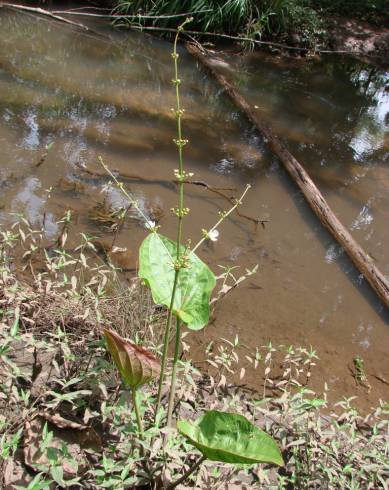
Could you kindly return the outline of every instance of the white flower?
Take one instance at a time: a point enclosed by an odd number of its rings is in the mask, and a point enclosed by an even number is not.
[[[156,225],[155,221],[151,220],[146,220],[145,225],[144,223],[145,228],[149,230],[153,230],[154,229]]]
[[[215,230],[210,231],[208,234],[208,238],[212,241],[214,242],[218,240],[219,235],[219,231],[215,229]]]

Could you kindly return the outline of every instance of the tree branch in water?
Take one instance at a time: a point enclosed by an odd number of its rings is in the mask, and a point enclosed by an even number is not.
[[[236,188],[228,187],[215,187],[210,185],[204,181],[196,180],[185,180],[186,184],[203,187],[207,190],[216,194],[224,199],[234,206],[236,197],[227,195],[224,191],[228,191],[232,192],[236,191]],[[116,170],[112,171],[117,174],[119,179],[124,180],[128,180],[163,185],[170,184],[177,184],[177,180],[153,179],[137,174],[130,174],[123,172],[119,172]],[[256,225],[261,224],[263,228],[269,220],[256,218],[243,213],[236,207],[235,212],[240,218],[248,220]],[[86,167],[79,165],[78,168],[83,172],[93,177],[102,178],[107,178],[107,173],[91,170]]]

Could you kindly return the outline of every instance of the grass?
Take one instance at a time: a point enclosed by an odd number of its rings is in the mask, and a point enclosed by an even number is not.
[[[253,0],[164,0],[156,2],[152,0],[117,0],[115,11],[124,15],[130,21],[146,26],[175,28],[180,21],[180,15],[187,14],[194,17],[190,29],[202,33],[222,33],[251,39],[276,38],[286,43],[293,44],[304,47],[313,47],[325,37],[325,24],[330,21],[331,15],[344,15],[360,20],[366,20],[381,24],[388,20],[387,0],[369,0],[365,1],[357,0],[264,0],[260,2]],[[122,19],[119,24],[124,24]]]
[[[165,313],[152,303],[148,292],[135,278],[129,288],[123,285],[120,273],[108,262],[100,261],[90,241],[84,235],[77,249],[67,250],[65,237],[54,245],[45,243],[41,233],[22,220],[10,230],[2,230],[0,244],[0,460],[0,488],[25,488],[37,490],[48,488],[152,488],[151,481],[162,484],[162,475],[170,481],[174,480],[198,458],[198,454],[177,432],[172,434],[165,452],[162,448],[163,432],[151,424],[140,442],[128,391],[123,387],[105,349],[101,334],[102,327],[108,326],[159,353]],[[204,353],[206,369],[199,370],[191,360],[190,346],[184,338],[184,354],[179,364],[180,380],[174,414],[193,420],[209,408],[240,413],[275,437],[282,449],[286,466],[278,470],[265,465],[235,466],[206,462],[187,484],[199,488],[222,488],[229,483],[244,488],[273,489],[372,489],[385,488],[389,477],[389,407],[385,402],[363,418],[353,406],[352,399],[342,400],[332,406],[328,406],[326,386],[321,393],[312,392],[308,384],[318,361],[315,352],[301,347],[264,345],[250,351],[241,348],[238,337],[209,345]],[[142,393],[144,411],[151,414],[158,386],[152,385]],[[255,370],[262,383],[260,393],[245,386],[245,372]],[[147,462],[142,457],[141,443],[148,454]],[[229,382],[235,377],[240,379],[239,385]],[[68,219],[67,233],[72,233],[71,224]]]
[[[311,6],[309,0],[266,0],[259,2],[252,0],[198,0],[172,1],[165,0],[158,2],[143,0],[127,1],[119,0],[115,11],[128,16],[130,21],[140,23],[144,25],[175,28],[177,24],[177,14],[181,15],[187,13],[194,17],[190,28],[201,33],[221,33],[233,35],[239,35],[245,38],[261,39],[270,35],[288,38],[293,34],[301,35],[300,43],[310,45],[314,42],[315,36],[321,32],[321,22],[319,17]]]

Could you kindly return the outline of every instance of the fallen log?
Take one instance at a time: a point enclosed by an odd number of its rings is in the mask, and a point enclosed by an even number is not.
[[[371,257],[361,247],[342,224],[329,206],[321,193],[303,167],[291,153],[286,146],[261,119],[257,108],[250,105],[231,83],[217,70],[204,49],[192,43],[186,43],[187,51],[197,59],[212,75],[223,88],[235,104],[250,120],[263,136],[265,141],[273,152],[280,160],[301,191],[310,206],[322,223],[347,253],[356,267],[360,271],[384,304],[389,308],[389,280],[377,267]]]

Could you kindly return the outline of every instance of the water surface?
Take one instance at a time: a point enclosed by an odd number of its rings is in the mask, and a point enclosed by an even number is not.
[[[85,32],[42,18],[2,11],[0,18],[0,221],[5,224],[15,221],[14,213],[24,213],[34,226],[44,226],[48,241],[58,234],[58,221],[68,208],[74,212],[73,238],[81,231],[106,240],[113,236],[106,227],[92,219],[102,201],[115,208],[126,204],[119,192],[107,186],[107,179],[87,175],[81,168],[102,172],[98,162],[99,155],[117,173],[145,176],[149,182],[127,181],[127,188],[136,196],[149,219],[159,219],[164,233],[174,237],[175,222],[169,211],[176,201],[175,187],[170,183],[177,160],[172,139],[176,133],[170,108],[174,106],[170,44],[136,33],[117,33],[107,26],[94,26],[94,32]],[[204,246],[199,255],[219,274],[223,267],[235,267],[236,276],[259,263],[259,272],[234,291],[217,310],[215,322],[193,339],[195,357],[202,358],[202,349],[211,340],[238,334],[242,343],[249,348],[267,343],[312,345],[321,359],[315,384],[322,386],[324,378],[340,396],[358,393],[361,405],[367,406],[379,397],[385,398],[388,386],[373,376],[389,380],[388,348],[389,344],[388,315],[372,291],[309,209],[302,196],[258,134],[184,50],[180,58],[185,135],[190,141],[186,159],[188,170],[212,186],[236,188],[237,196],[248,182],[253,186],[241,211],[253,217],[269,219],[265,230],[235,215],[222,226],[220,241]],[[223,53],[218,67],[234,80],[274,131],[286,140],[293,153],[307,169],[339,217],[385,274],[389,274],[389,113],[388,73],[347,59],[329,58],[322,60],[284,60],[257,53],[240,56]],[[185,236],[195,241],[201,229],[214,224],[226,201],[198,187],[187,187],[187,204],[192,213],[185,223]],[[132,213],[117,240],[117,245],[129,248],[122,267],[129,270],[137,266],[137,249],[146,232],[142,218]],[[356,387],[350,370],[355,354],[363,357],[373,391]],[[47,145],[53,144],[44,163],[36,167]]]

